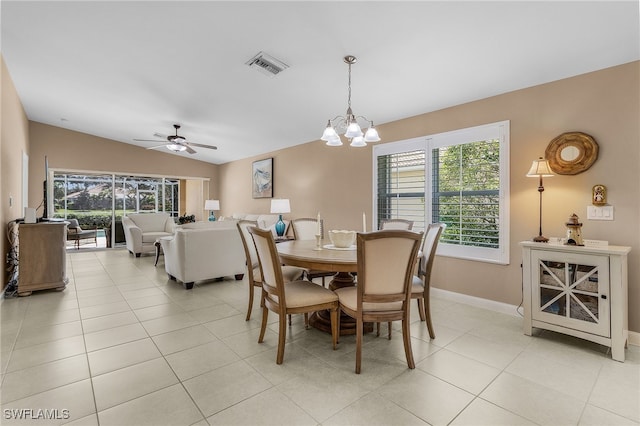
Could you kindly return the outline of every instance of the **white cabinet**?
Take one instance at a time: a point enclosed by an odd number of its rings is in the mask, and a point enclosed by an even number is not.
[[[625,358],[625,349],[628,339],[628,321],[627,256],[632,248],[620,246],[592,247],[583,247],[525,241],[521,243],[523,255],[523,281],[524,333],[530,336],[534,327],[550,330],[578,337],[610,347],[613,359],[623,362]]]

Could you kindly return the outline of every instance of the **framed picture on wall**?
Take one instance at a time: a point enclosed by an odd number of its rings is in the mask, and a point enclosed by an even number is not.
[[[253,198],[273,198],[273,158],[266,159],[253,162],[252,167],[252,192]]]

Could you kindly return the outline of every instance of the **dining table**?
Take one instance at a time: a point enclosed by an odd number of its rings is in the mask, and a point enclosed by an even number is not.
[[[358,270],[356,245],[346,248],[336,248],[329,244],[319,244],[314,240],[293,240],[280,243],[276,245],[282,264],[311,269],[332,272],[336,273],[329,284],[329,289],[332,290],[355,285],[355,274]],[[330,333],[331,325],[329,311],[317,311],[309,317],[309,324],[315,328]],[[340,319],[340,335],[350,335],[355,334],[355,320],[343,313]],[[364,332],[370,332],[374,329],[372,323],[366,323]]]

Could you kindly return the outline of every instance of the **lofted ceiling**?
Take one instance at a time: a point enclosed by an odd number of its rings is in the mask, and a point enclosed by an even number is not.
[[[357,1],[353,2],[271,1],[5,1],[0,2],[2,55],[30,120],[145,147],[156,145],[132,139],[157,139],[153,134],[173,135],[173,123],[181,124],[180,135],[195,143],[218,146],[218,150],[195,148],[196,154],[164,152],[220,164],[319,139],[328,119],[347,112],[347,67],[342,58],[350,53],[359,59],[352,69],[352,106],[355,113],[375,121],[376,125],[640,59],[638,1],[516,1],[512,2],[458,1]],[[244,64],[261,50],[290,66],[276,76],[268,76]]]

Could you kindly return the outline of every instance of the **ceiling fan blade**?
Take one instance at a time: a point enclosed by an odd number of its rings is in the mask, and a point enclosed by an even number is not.
[[[139,139],[132,139],[135,141],[150,142],[162,143],[165,141],[159,140],[155,140]]]
[[[194,150],[189,146],[183,143],[182,146],[183,144],[186,148],[186,152],[188,152],[190,154],[194,154],[197,152]]]
[[[148,150],[161,148],[166,147],[166,144],[161,144],[163,145],[159,145],[151,147],[145,148]]]
[[[207,148],[216,150],[217,148],[217,146],[207,145],[190,142],[188,142],[185,144],[192,146],[204,148]]]

